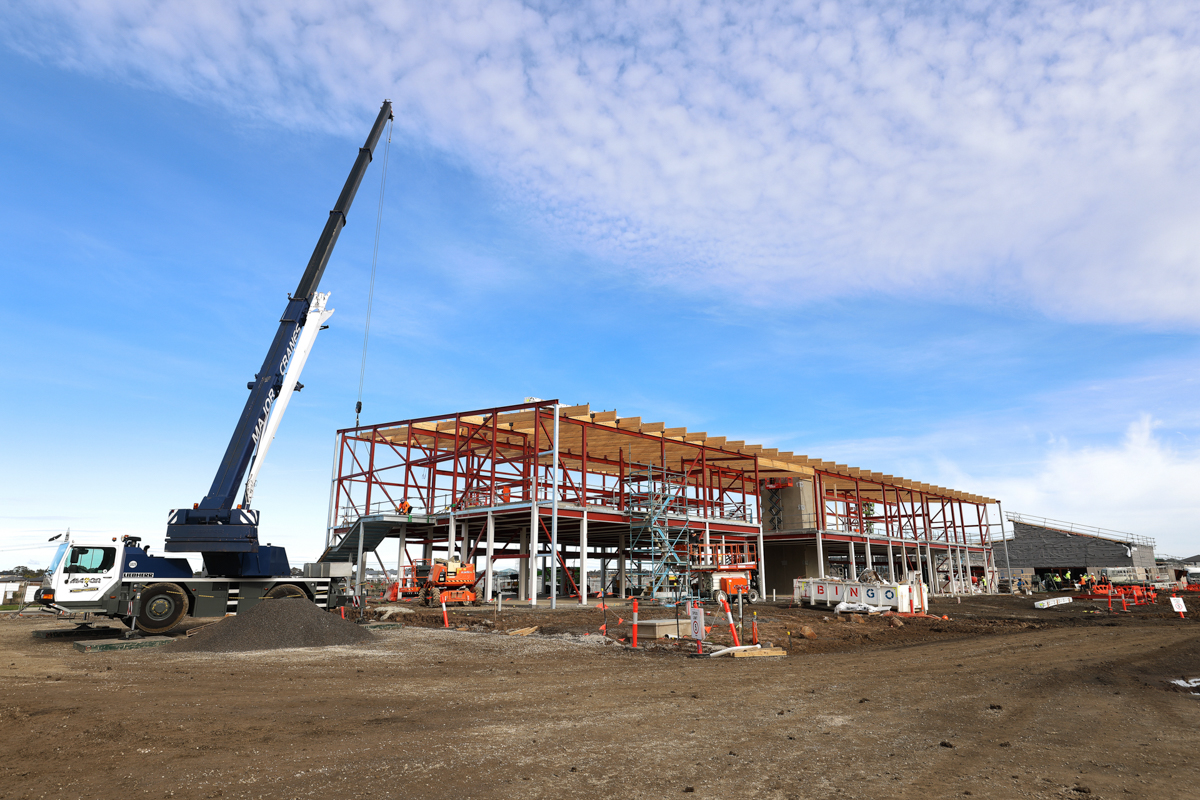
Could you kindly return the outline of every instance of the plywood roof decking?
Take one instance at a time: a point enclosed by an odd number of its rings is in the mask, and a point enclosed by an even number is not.
[[[625,462],[657,463],[665,449],[668,463],[695,459],[698,445],[712,452],[713,463],[732,470],[753,471],[756,457],[761,478],[810,477],[820,470],[825,488],[840,491],[853,491],[857,479],[859,495],[865,500],[883,501],[885,492],[893,500],[896,488],[902,490],[901,499],[910,491],[971,503],[985,504],[996,503],[994,499],[848,466],[740,441],[729,441],[723,436],[710,436],[704,432],[689,432],[683,427],[669,428],[662,422],[643,423],[640,417],[620,418],[615,410],[592,412],[589,405],[559,407],[561,420],[587,423],[587,449],[589,458],[618,460],[618,450],[624,451]],[[497,452],[513,457],[524,451],[527,436],[533,433],[537,422],[536,411],[530,409],[500,414],[495,419]],[[435,421],[411,423],[414,443],[431,444],[436,434],[453,432],[456,424],[487,427],[481,436],[490,437],[492,422],[491,416],[475,415]],[[569,458],[583,456],[583,425],[560,424],[559,453]],[[410,425],[378,430],[379,437],[395,444],[407,442]],[[547,444],[550,439],[550,419],[543,414],[541,436]],[[589,464],[589,470],[608,472],[614,471],[599,464]],[[492,441],[487,437],[480,447],[490,451]]]

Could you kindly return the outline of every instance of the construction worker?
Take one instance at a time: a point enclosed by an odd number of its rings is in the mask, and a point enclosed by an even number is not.
[[[1061,590],[1062,586],[1062,575],[1059,573],[1055,573],[1053,577],[1054,583],[1057,590]]]
[[[1071,571],[1067,570],[1065,574],[1065,580],[1069,588],[1072,578]]]

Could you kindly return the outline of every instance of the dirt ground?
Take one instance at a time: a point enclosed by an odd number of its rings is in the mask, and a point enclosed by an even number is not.
[[[1200,775],[1199,697],[1169,681],[1200,676],[1200,624],[1171,615],[1168,604],[1111,614],[1097,603],[1074,603],[1039,612],[1028,598],[992,597],[937,602],[933,611],[950,619],[910,619],[900,628],[874,617],[862,623],[842,621],[827,611],[756,605],[762,638],[792,649],[789,658],[689,658],[695,645],[669,642],[638,650],[594,636],[606,617],[612,640],[628,636],[628,608],[515,608],[454,610],[451,630],[429,609],[395,614],[405,625],[361,646],[219,654],[146,650],[82,654],[65,641],[32,639],[32,629],[69,625],[45,620],[0,618],[0,798],[236,798],[373,797],[470,798],[665,797],[688,794],[698,798],[1185,797]],[[492,632],[538,624],[539,633],[522,638]],[[642,606],[641,619],[672,618],[675,611]],[[806,624],[817,634],[813,641],[795,635]],[[717,619],[712,637],[730,638]]]

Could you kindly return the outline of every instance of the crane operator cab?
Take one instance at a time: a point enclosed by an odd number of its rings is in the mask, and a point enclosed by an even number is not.
[[[117,558],[118,547],[114,543],[93,545],[67,541],[60,545],[46,571],[42,587],[38,595],[38,601],[45,605],[55,605],[59,602],[68,602],[70,610],[88,610],[94,605],[95,610],[100,610],[105,592],[114,588],[121,576],[121,565]]]
[[[125,536],[119,541],[114,537],[110,542],[90,543],[68,540],[60,545],[46,571],[42,586],[37,596],[38,602],[61,611],[80,612],[105,612],[115,610],[123,579],[151,581],[157,578],[191,578],[192,571],[186,559],[163,558],[149,555],[148,548],[141,548],[139,537]]]

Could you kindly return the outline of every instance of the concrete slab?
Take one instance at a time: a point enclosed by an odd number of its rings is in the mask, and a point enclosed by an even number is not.
[[[640,620],[637,624],[637,632],[639,639],[660,638],[668,635],[690,638],[691,634],[690,619],[684,615],[678,620],[672,619]]]
[[[146,648],[159,646],[170,643],[174,638],[166,636],[154,636],[137,639],[113,639],[89,641],[78,641],[74,642],[74,648],[82,652],[97,652]]]
[[[371,623],[366,623],[363,627],[369,630],[388,630],[401,629],[405,627],[402,623],[394,622],[373,622]]]

